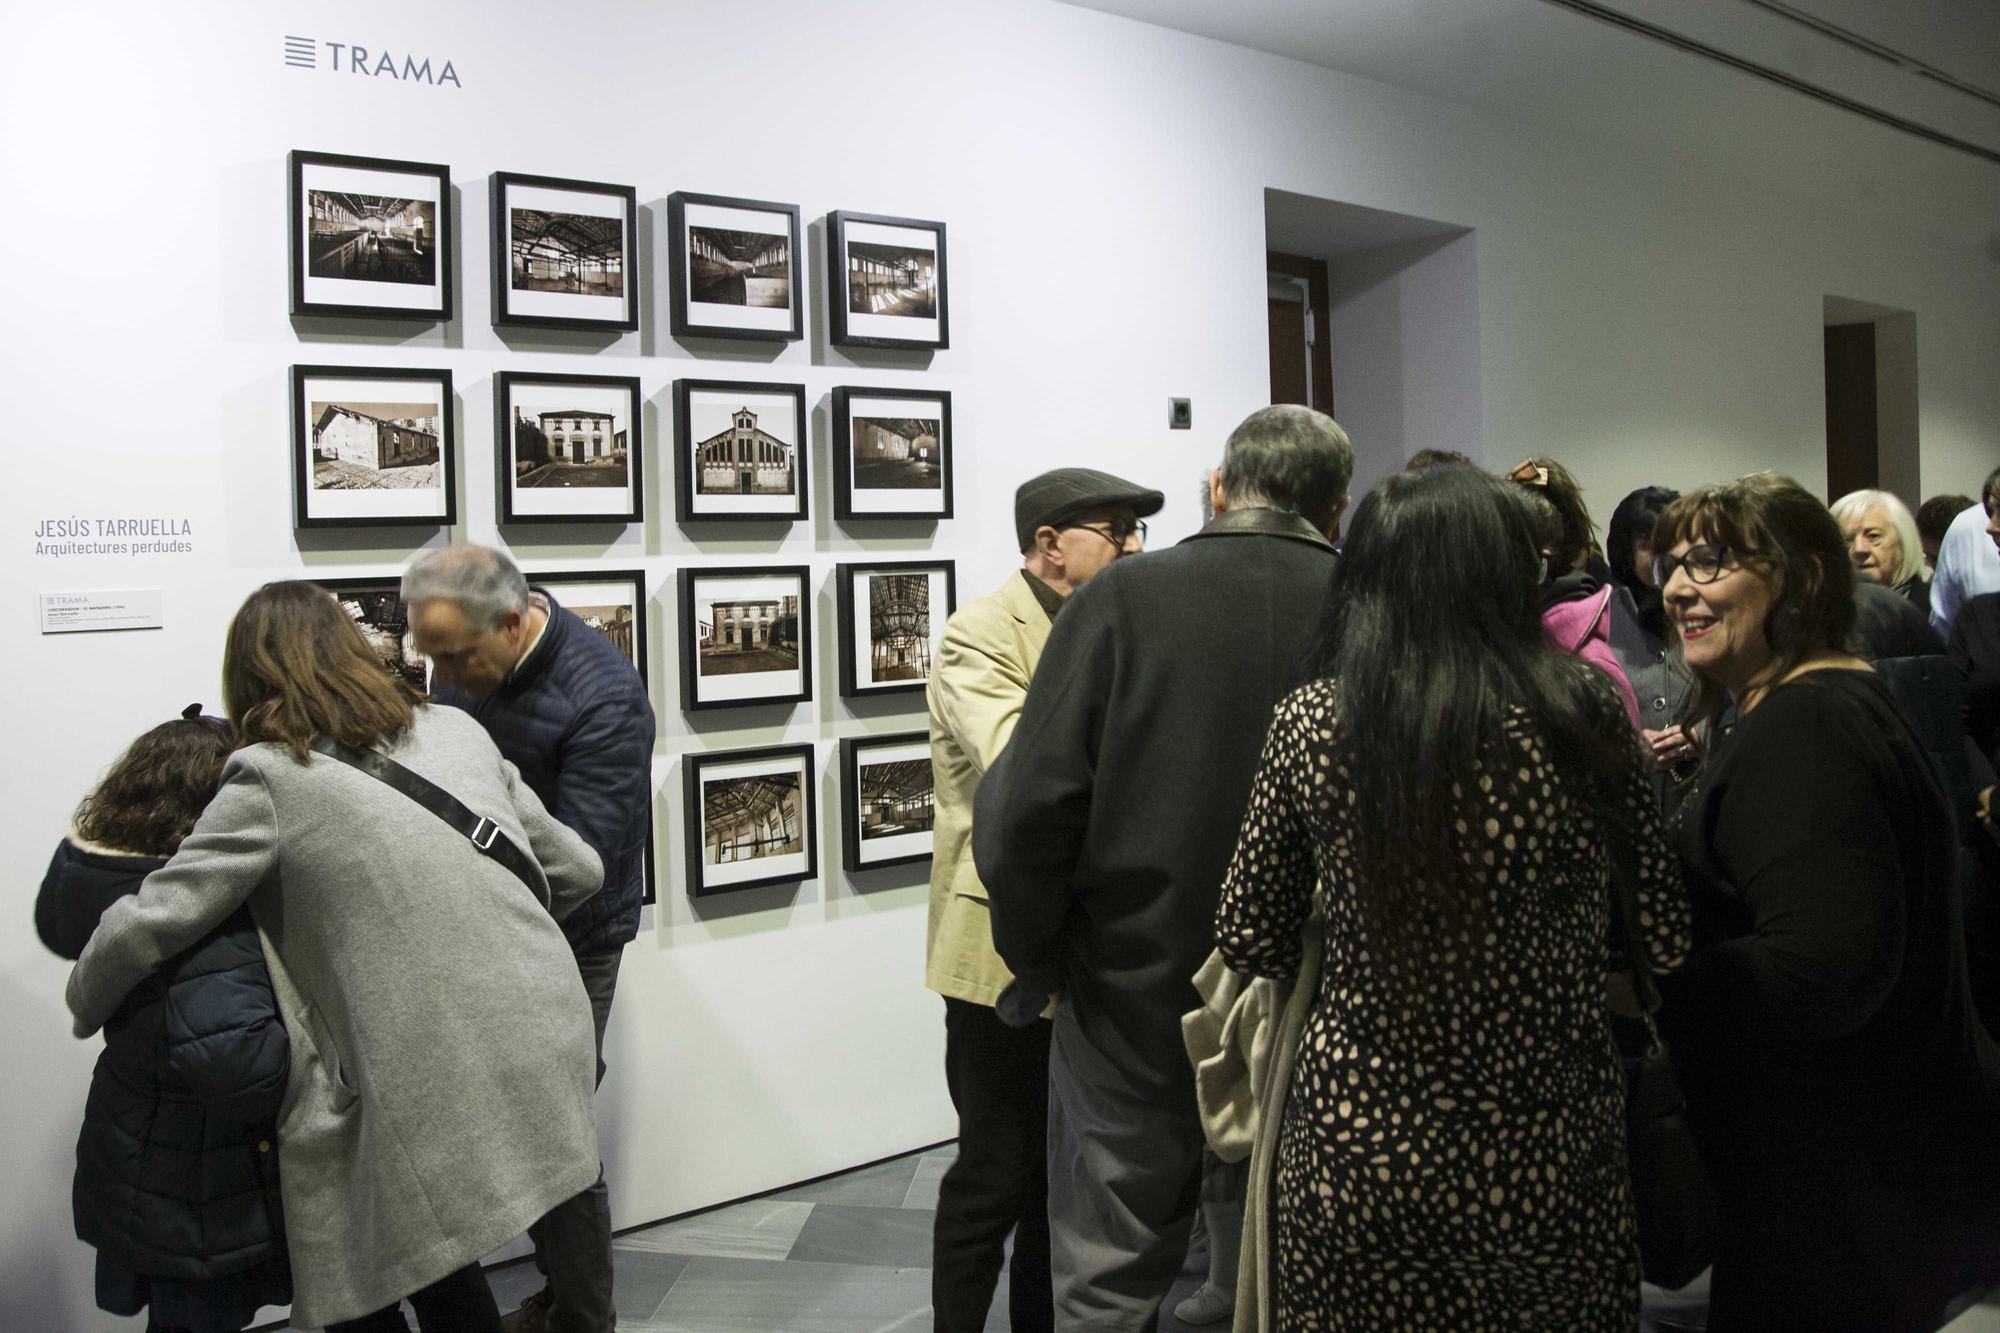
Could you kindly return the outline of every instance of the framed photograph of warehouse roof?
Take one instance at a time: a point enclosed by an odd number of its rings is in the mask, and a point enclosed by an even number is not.
[[[501,523],[541,522],[626,523],[642,521],[645,456],[640,417],[641,391],[639,378],[548,373],[499,372],[494,378],[497,511]]]
[[[800,260],[800,209],[795,205],[684,192],[669,195],[670,319],[672,336],[795,341],[803,337],[803,305]]]
[[[754,704],[795,703],[811,699],[811,593],[806,565],[684,568],[679,573],[679,658],[683,709],[693,710]]]
[[[955,605],[955,565],[950,561],[901,561],[872,563],[841,563],[836,570],[840,684],[841,695],[847,699],[924,690],[928,680],[938,639]]]
[[[639,322],[639,286],[636,195],[634,187],[496,171],[490,182],[493,323],[595,330],[637,330]]]
[[[682,379],[674,382],[676,458],[676,516],[681,524],[714,520],[801,520],[807,516],[807,435],[804,387],[800,384],[735,382]]]
[[[453,266],[449,167],[441,165],[295,150],[288,157],[289,185],[291,315],[298,316],[347,316],[442,322],[452,316]]]
[[[811,879],[817,874],[814,748],[810,743],[710,753],[689,753],[683,760],[687,892],[693,897]]]
[[[848,872],[930,860],[933,850],[934,781],[928,732],[922,730],[888,735],[844,738],[839,742],[842,807],[842,864]]]
[[[829,341],[836,345],[886,348],[941,349],[949,346],[946,228],[944,223],[835,210],[828,215],[826,227]]]
[[[292,367],[292,445],[296,528],[386,525],[450,526],[456,520],[454,403],[450,371],[442,369],[296,365]]]
[[[401,575],[390,575],[313,580],[332,595],[391,674],[399,677],[420,693],[428,693],[430,680],[430,660],[414,648],[406,607],[401,596]]]
[[[843,386],[833,389],[831,417],[835,515],[839,521],[895,517],[950,518],[953,513],[953,483],[950,393],[930,390],[856,388]]]

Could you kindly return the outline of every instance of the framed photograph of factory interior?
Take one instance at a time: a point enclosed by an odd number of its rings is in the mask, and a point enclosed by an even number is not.
[[[641,421],[641,391],[639,378],[551,373],[498,372],[494,378],[497,511],[500,523],[629,523],[642,521],[645,459]]]
[[[949,518],[953,515],[952,428],[950,393],[930,390],[857,388],[841,386],[832,391],[831,426],[836,519],[843,521],[889,517]]]
[[[291,372],[294,521],[297,528],[390,525],[449,526],[456,521],[454,404],[450,370],[312,365],[294,365]]]
[[[679,571],[679,655],[682,707],[689,710],[757,704],[797,703],[811,699],[811,593],[806,565],[685,568]]]
[[[493,323],[593,330],[637,330],[639,322],[639,286],[636,194],[633,187],[496,171],[490,182]]]
[[[676,517],[681,524],[714,520],[803,520],[807,515],[807,432],[804,387],[796,384],[681,379],[674,382],[676,459]]]
[[[949,346],[946,228],[944,223],[834,210],[826,224],[829,341],[836,345],[885,348],[941,349]]]
[[[795,205],[676,191],[668,197],[671,319],[671,336],[790,341],[803,337],[803,306],[800,263],[800,209]]]
[[[687,891],[694,897],[809,879],[817,874],[814,752],[811,743],[722,752],[687,754],[683,760]]]
[[[422,321],[448,320],[452,315],[453,269],[449,167],[441,165],[295,150],[289,154],[291,315],[376,317]]]
[[[839,564],[836,571],[840,684],[842,697],[855,698],[924,690],[929,676],[937,643],[945,622],[955,608],[955,565],[949,560]]]
[[[934,780],[928,732],[922,730],[888,735],[844,738],[840,743],[843,867],[849,872],[930,860],[933,849]]]
[[[430,660],[415,649],[407,612],[401,596],[401,577],[398,573],[378,576],[313,580],[334,597],[391,674],[399,677],[420,693],[429,692]]]

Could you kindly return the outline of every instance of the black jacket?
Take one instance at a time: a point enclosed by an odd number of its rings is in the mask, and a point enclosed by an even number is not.
[[[538,588],[551,612],[541,640],[512,676],[486,699],[476,701],[456,687],[436,691],[435,701],[466,710],[484,726],[504,757],[512,762],[551,814],[590,844],[604,865],[603,889],[560,923],[576,954],[607,952],[636,937],[643,896],[651,795],[650,771],[657,726],[644,683],[619,649]]]
[[[1303,657],[1336,567],[1334,550],[1302,518],[1255,508],[1224,513],[1200,533],[1169,550],[1118,561],[1076,592],[1056,620],[1011,741],[979,786],[972,828],[976,866],[990,897],[992,931],[999,954],[1025,984],[1063,993],[1086,1037],[1138,1087],[1192,1097],[1192,1075],[1182,1044],[1179,1018],[1198,1003],[1191,979],[1212,948],[1219,889],[1236,841],[1275,704],[1300,683]]]
[[[73,1203],[76,1235],[127,1270],[156,1277],[198,1282],[238,1273],[285,1251],[274,1127],[289,1077],[289,1045],[256,931],[247,910],[239,910],[210,936],[168,961],[133,991],[105,1029],[105,1048],[96,1064],[78,1143]],[[34,907],[38,935],[52,951],[73,961],[87,944],[103,912],[166,861],[88,851],[64,840],[53,856]]]

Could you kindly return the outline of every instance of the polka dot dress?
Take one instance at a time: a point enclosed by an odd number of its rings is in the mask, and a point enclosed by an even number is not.
[[[1220,902],[1217,933],[1224,958],[1237,971],[1285,978],[1298,970],[1300,927],[1316,904],[1326,920],[1326,955],[1317,1003],[1303,1033],[1283,1118],[1272,1209],[1277,1329],[1284,1333],[1330,1330],[1631,1330],[1638,1314],[1638,1258],[1624,1152],[1622,1076],[1603,1013],[1612,921],[1605,889],[1607,857],[1577,790],[1547,761],[1525,713],[1514,716],[1456,827],[1486,909],[1468,928],[1435,926],[1416,967],[1423,1004],[1410,1004],[1402,965],[1380,948],[1355,901],[1347,812],[1360,799],[1337,756],[1333,685],[1318,681],[1280,705]],[[1638,838],[1640,918],[1655,971],[1676,967],[1688,951],[1688,912],[1659,839],[1652,790],[1635,761],[1627,796]]]

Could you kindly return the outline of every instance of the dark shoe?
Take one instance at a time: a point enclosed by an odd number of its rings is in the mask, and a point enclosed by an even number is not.
[[[546,1333],[548,1312],[552,1303],[552,1297],[547,1287],[525,1298],[519,1308],[503,1317],[501,1321],[502,1333]]]

